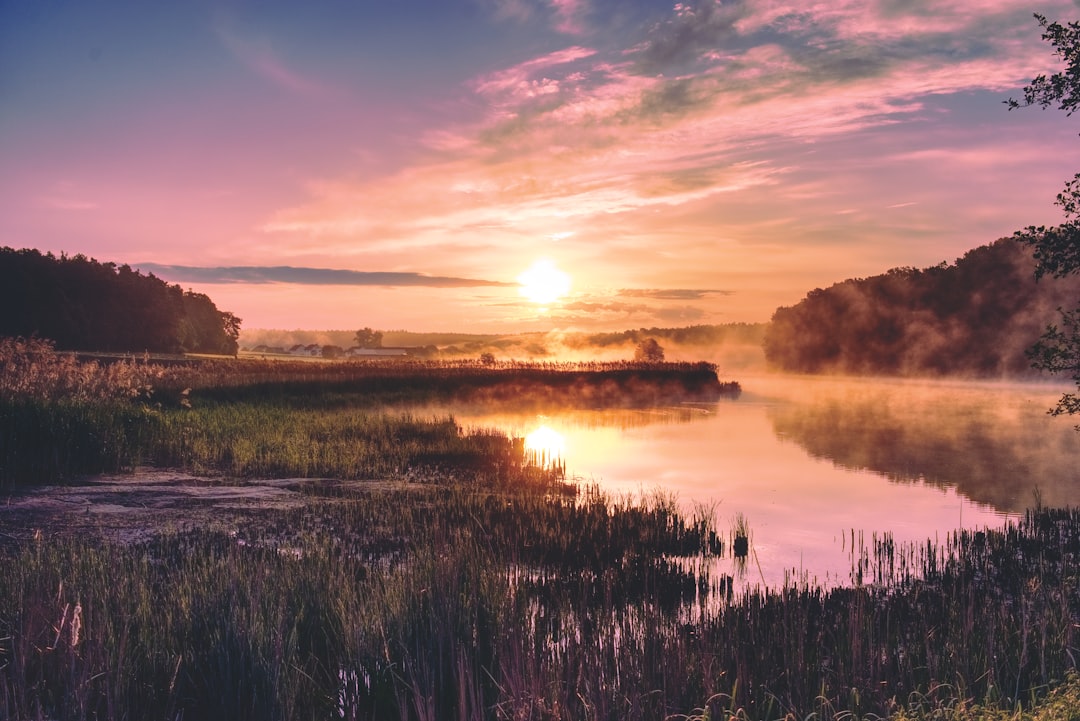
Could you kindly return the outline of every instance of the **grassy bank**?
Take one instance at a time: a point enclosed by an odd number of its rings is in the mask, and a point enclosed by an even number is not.
[[[518,364],[365,362],[321,363],[214,360],[167,366],[128,359],[100,365],[55,352],[43,341],[0,340],[0,489],[67,481],[88,474],[120,471],[144,464],[238,477],[425,478],[507,486],[541,480],[537,470],[524,461],[520,442],[481,430],[465,433],[449,416],[423,417],[400,409],[406,406],[465,403],[545,408],[556,406],[603,407],[708,400],[739,392],[737,383],[720,383],[715,368],[706,364]]]
[[[480,429],[466,432],[450,417],[419,417],[409,414],[348,409],[322,410],[295,408],[279,403],[212,403],[189,409],[164,409],[113,401],[43,401],[35,400],[0,401],[0,489],[70,481],[87,474],[125,471],[141,465],[177,468],[193,473],[234,477],[330,477],[346,479],[388,478],[441,479],[485,485],[509,485],[557,480],[526,462],[521,441]]]

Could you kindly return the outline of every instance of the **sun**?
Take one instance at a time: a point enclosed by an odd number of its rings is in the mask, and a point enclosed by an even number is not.
[[[565,296],[569,291],[571,283],[570,276],[558,268],[553,261],[546,259],[537,259],[528,269],[518,276],[517,280],[520,284],[519,292],[522,296],[539,305],[548,305]]]

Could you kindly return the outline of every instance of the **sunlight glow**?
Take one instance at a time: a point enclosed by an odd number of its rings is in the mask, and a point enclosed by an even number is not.
[[[546,259],[537,259],[528,269],[518,276],[517,280],[520,284],[519,292],[522,296],[539,305],[547,305],[556,301],[564,296],[569,292],[571,281],[569,275],[557,268],[553,261]]]
[[[542,467],[546,467],[562,460],[565,452],[565,437],[544,424],[527,434],[524,440],[525,450],[533,462]]]

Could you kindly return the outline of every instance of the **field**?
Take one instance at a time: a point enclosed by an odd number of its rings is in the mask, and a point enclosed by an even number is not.
[[[851,540],[852,584],[830,590],[798,579],[782,589],[743,589],[721,570],[747,529],[718,529],[713,508],[684,508],[664,495],[617,499],[568,481],[559,470],[530,462],[520,441],[414,410],[428,404],[642,404],[738,392],[706,365],[290,364],[221,361],[166,365],[140,361],[82,364],[35,341],[0,348],[0,471],[9,510],[0,514],[0,718],[25,719],[870,719],[1077,718],[1080,512],[1039,508],[1002,531],[960,532],[940,541],[901,547],[887,535]],[[82,509],[22,514],[20,504],[59,482],[88,495],[106,472],[114,485],[148,470],[169,476],[174,492],[195,487],[230,492],[228,503],[193,500],[150,514],[165,492],[128,484],[108,515]],[[140,534],[119,533],[121,518],[154,519]],[[278,502],[250,502],[256,490],[271,487]]]

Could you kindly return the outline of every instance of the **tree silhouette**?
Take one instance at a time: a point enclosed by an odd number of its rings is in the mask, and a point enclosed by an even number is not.
[[[1065,62],[1065,69],[1049,76],[1039,74],[1024,90],[1024,101],[1008,100],[1009,109],[1035,105],[1045,108],[1055,106],[1070,116],[1080,107],[1080,22],[1051,23],[1042,15],[1034,14],[1043,31],[1042,38],[1052,44],[1055,54]],[[1080,273],[1080,174],[1078,172],[1057,197],[1056,204],[1062,208],[1066,221],[1057,227],[1031,226],[1016,232],[1016,237],[1033,248],[1037,264],[1036,278],[1046,275],[1060,278]],[[1056,373],[1068,373],[1080,391],[1080,301],[1074,310],[1059,309],[1061,325],[1051,324],[1029,352],[1034,367]],[[1080,393],[1065,393],[1051,412],[1055,415],[1080,413]]]
[[[899,268],[868,278],[846,280],[824,289],[815,289],[795,306],[777,308],[762,343],[768,363],[788,372],[890,375],[970,375],[982,377],[1021,376],[1032,373],[1031,361],[1026,354],[1061,305],[1072,303],[1080,292],[1080,277],[1035,282],[1036,263],[1029,248],[1010,237],[971,250],[952,265],[942,264],[923,269]]]
[[[658,363],[664,361],[664,350],[654,338],[648,338],[638,343],[635,349],[634,360],[640,362]]]
[[[355,339],[357,346],[361,348],[372,349],[382,347],[383,332],[375,331],[368,326],[357,331],[355,335]]]
[[[37,250],[0,247],[0,336],[49,338],[59,349],[134,352],[196,352],[236,354],[241,319],[230,313],[219,311],[209,297],[171,285],[152,275],[144,275],[126,265],[99,262],[80,254],[75,256],[44,254]]]

